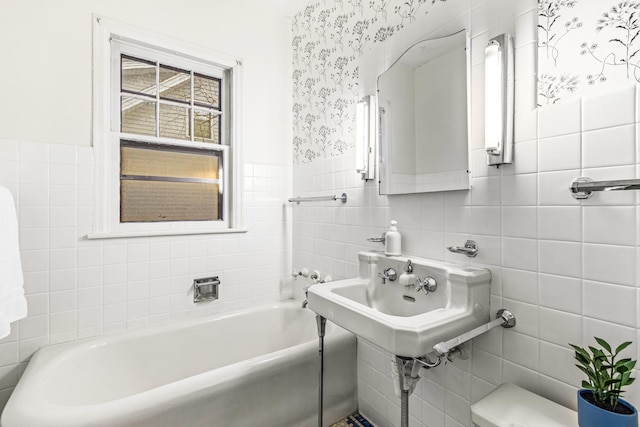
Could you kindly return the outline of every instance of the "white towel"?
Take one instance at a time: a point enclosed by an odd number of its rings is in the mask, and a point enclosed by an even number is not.
[[[27,313],[27,306],[23,286],[24,282],[19,249],[18,236],[18,228],[14,200],[9,190],[0,186],[0,339],[10,334],[10,323],[25,317]]]

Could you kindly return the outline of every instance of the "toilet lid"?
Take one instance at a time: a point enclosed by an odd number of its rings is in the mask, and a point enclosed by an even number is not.
[[[471,406],[472,414],[472,420],[478,427],[578,427],[577,413],[567,408],[512,384],[503,384],[487,396]]]

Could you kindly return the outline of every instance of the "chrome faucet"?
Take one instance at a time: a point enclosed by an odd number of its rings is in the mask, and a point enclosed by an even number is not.
[[[308,292],[309,288],[313,285],[305,285],[303,289],[305,294],[305,298],[302,304],[302,307],[303,309],[307,307],[308,303]]]
[[[432,292],[436,291],[437,287],[437,283],[435,278],[428,276],[424,279],[417,278],[415,289],[416,292],[423,291],[425,295],[427,295]]]
[[[384,272],[379,272],[377,273],[378,277],[382,278],[382,281],[384,285],[388,279],[390,281],[395,281],[397,278],[397,272],[392,268],[388,268],[384,270],[382,271]]]
[[[334,279],[329,275],[325,275],[325,277],[321,279],[320,274],[317,270],[313,270],[309,277],[314,283],[307,285],[303,288],[305,295],[305,299],[302,304],[302,308],[306,308],[308,304],[308,291],[310,287],[316,284],[320,284],[330,282]]]

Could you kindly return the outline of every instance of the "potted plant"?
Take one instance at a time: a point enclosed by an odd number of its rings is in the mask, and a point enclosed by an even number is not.
[[[630,341],[622,343],[613,351],[611,345],[603,339],[595,337],[596,341],[602,348],[588,346],[589,351],[577,345],[569,344],[575,351],[576,366],[587,376],[587,380],[582,381],[581,388],[578,392],[578,422],[580,427],[638,427],[638,414],[636,408],[628,402],[622,399],[623,388],[633,383],[635,379],[631,375],[636,361],[629,358],[622,358],[618,359],[619,353],[630,345]]]

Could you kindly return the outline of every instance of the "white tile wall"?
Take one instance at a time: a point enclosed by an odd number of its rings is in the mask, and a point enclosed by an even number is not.
[[[640,114],[636,111],[640,87],[629,87],[536,110],[520,103],[516,119],[515,166],[487,169],[477,135],[482,135],[481,122],[472,118],[472,189],[465,192],[383,197],[377,195],[376,183],[354,179],[352,154],[293,167],[294,193],[304,195],[348,193],[348,204],[301,205],[293,208],[294,265],[316,267],[337,277],[355,276],[358,250],[382,248],[364,239],[379,236],[393,218],[403,234],[403,249],[407,254],[466,263],[470,260],[447,252],[444,247],[472,238],[479,242],[480,256],[471,261],[492,271],[492,310],[507,307],[515,312],[519,324],[512,330],[496,330],[474,341],[472,358],[424,372],[420,390],[410,402],[411,426],[471,426],[469,406],[503,382],[513,382],[567,406],[575,408],[575,392],[581,378],[573,363],[568,343],[591,344],[595,335],[616,343],[633,339],[634,345],[626,352],[637,357],[637,344],[640,339],[640,217],[638,196],[633,192],[598,193],[586,201],[575,200],[567,189],[574,178],[585,175],[597,180],[640,178],[639,129]],[[528,59],[535,39],[535,1],[496,0],[471,2],[472,46],[482,45],[487,36],[516,22],[516,56],[526,55],[518,61],[518,93],[529,93],[527,76],[535,73],[535,62]],[[399,426],[399,400],[393,395],[388,354],[360,340],[358,347],[360,410],[379,426]],[[640,385],[634,385],[626,397],[637,405],[640,401]],[[481,66],[482,58],[472,53],[473,66]],[[500,25],[491,15],[502,10]]]
[[[29,312],[28,317],[14,324],[10,336],[0,341],[0,411],[33,352],[44,345],[115,332],[130,328],[166,323],[189,316],[218,312],[291,297],[290,275],[291,267],[291,233],[290,208],[285,202],[291,193],[291,167],[277,165],[247,164],[245,170],[245,201],[247,234],[205,235],[98,240],[87,241],[84,237],[92,228],[92,149],[86,147],[7,140],[0,140],[0,174],[0,184],[11,190],[17,203],[21,250]],[[191,289],[193,278],[218,274],[222,282],[219,301],[194,305]]]

